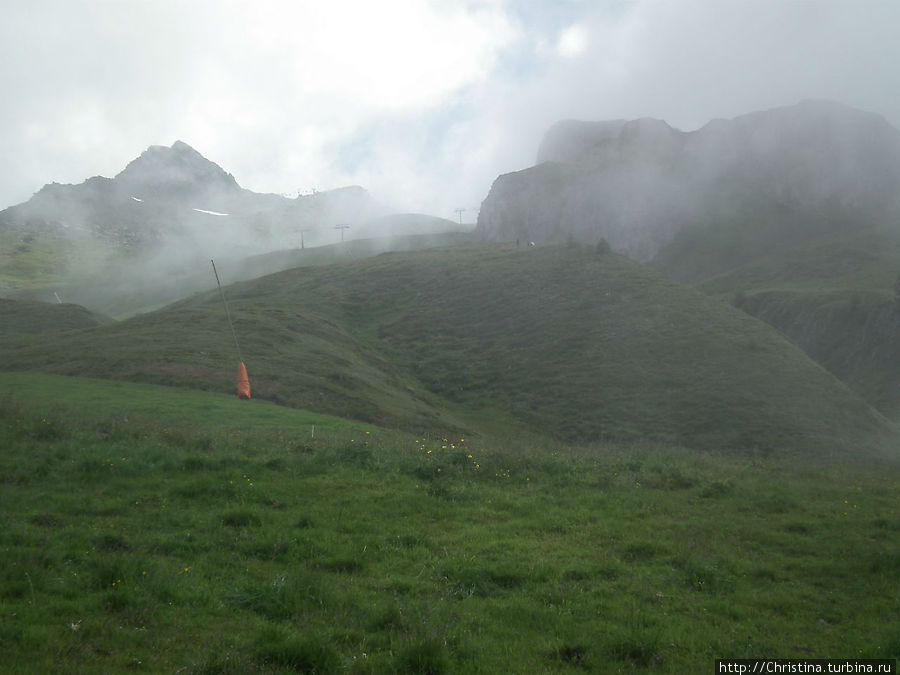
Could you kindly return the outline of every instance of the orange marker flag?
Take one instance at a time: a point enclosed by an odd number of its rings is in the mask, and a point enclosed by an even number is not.
[[[240,361],[238,372],[238,376],[237,395],[239,399],[250,399],[251,397],[250,384],[246,368],[244,363]]]

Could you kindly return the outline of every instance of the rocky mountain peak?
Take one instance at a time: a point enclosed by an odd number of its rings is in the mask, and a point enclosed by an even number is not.
[[[233,176],[214,163],[183,141],[178,140],[170,147],[152,145],[137,158],[129,163],[114,179],[117,183],[135,191],[157,193],[164,191],[182,192],[187,191],[236,191],[240,188]]]

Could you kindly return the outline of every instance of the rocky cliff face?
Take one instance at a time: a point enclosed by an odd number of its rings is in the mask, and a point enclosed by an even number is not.
[[[641,260],[649,260],[679,232],[689,227],[743,214],[751,218],[768,218],[780,211],[786,223],[838,208],[851,219],[881,222],[900,216],[900,133],[879,116],[830,102],[808,101],[794,106],[754,113],[731,120],[714,120],[696,132],[681,132],[658,120],[592,122],[564,121],[551,128],[541,143],[535,167],[498,177],[481,207],[477,231],[487,240],[521,239],[548,242],[571,238],[591,244],[605,237],[615,249]]]

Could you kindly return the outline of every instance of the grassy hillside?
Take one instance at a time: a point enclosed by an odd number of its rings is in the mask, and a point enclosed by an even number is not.
[[[16,301],[0,298],[0,316],[4,317],[0,329],[0,333],[11,339],[18,337],[25,343],[31,342],[36,334],[90,328],[110,323],[110,319],[92,312],[81,306],[73,304],[51,304],[39,302]]]
[[[895,420],[900,418],[900,354],[896,348],[900,337],[900,310],[894,298],[885,292],[836,290],[807,291],[791,290],[771,290],[754,292],[742,295],[740,305],[745,311],[777,328],[815,359],[886,415]]]
[[[895,228],[849,227],[792,245],[787,241],[759,256],[753,253],[772,232],[747,224],[738,238],[735,228],[721,227],[720,234],[696,232],[693,240],[668,248],[655,265],[671,277],[694,284],[701,290],[727,300],[782,332],[805,352],[889,417],[900,420],[900,364],[895,346],[900,338],[900,315],[897,311],[895,284],[900,273],[900,235]],[[731,243],[754,238],[756,245],[721,247],[725,231],[737,237]]]
[[[5,615],[0,627],[0,673],[78,672],[291,673],[704,672],[719,658],[898,658],[900,638],[894,619],[900,596],[897,503],[898,465],[736,457],[660,447],[568,447],[508,441],[484,446],[464,437],[409,436],[232,396],[84,379],[0,372],[0,597]]]
[[[230,286],[227,294],[256,397],[377,423],[416,429],[479,430],[511,434],[516,428],[570,440],[658,441],[696,447],[784,452],[868,452],[894,436],[894,429],[865,403],[768,327],[725,304],[667,280],[624,258],[577,246],[520,249],[497,246],[472,246],[383,255],[346,264],[297,269]],[[218,294],[209,292],[119,324],[43,338],[38,345],[8,347],[6,367],[189,386],[225,392],[233,389],[236,358]]]
[[[27,234],[0,226],[0,293],[6,294],[43,288],[60,282],[65,270],[65,245],[61,240],[53,238],[43,238],[37,235]]]
[[[825,206],[815,210],[801,210],[764,203],[751,203],[739,207],[726,204],[707,216],[707,220],[685,228],[654,258],[652,265],[669,276],[685,283],[700,284],[717,280],[716,288],[726,290],[729,276],[737,275],[732,289],[747,288],[748,283],[776,280],[780,283],[845,276],[863,266],[873,254],[876,258],[900,255],[897,236],[891,223],[863,221],[838,205]],[[838,264],[829,270],[828,263]]]
[[[822,237],[798,246],[782,248],[769,255],[714,276],[698,278],[699,287],[708,293],[723,294],[771,289],[806,291],[835,290],[861,291],[885,291],[892,289],[900,268],[900,235],[872,228]]]

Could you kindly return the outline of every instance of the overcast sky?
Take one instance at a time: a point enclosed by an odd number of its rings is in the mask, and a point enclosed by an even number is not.
[[[78,183],[93,175],[113,176],[149,146],[184,141],[234,175],[239,184],[255,191],[295,194],[357,184],[397,210],[424,212],[455,219],[458,207],[471,222],[497,175],[532,165],[543,132],[558,119],[661,118],[680,130],[695,130],[711,119],[796,103],[805,98],[828,98],[881,114],[900,128],[900,2],[894,0],[107,0],[0,0],[0,208],[24,201],[48,182]]]

